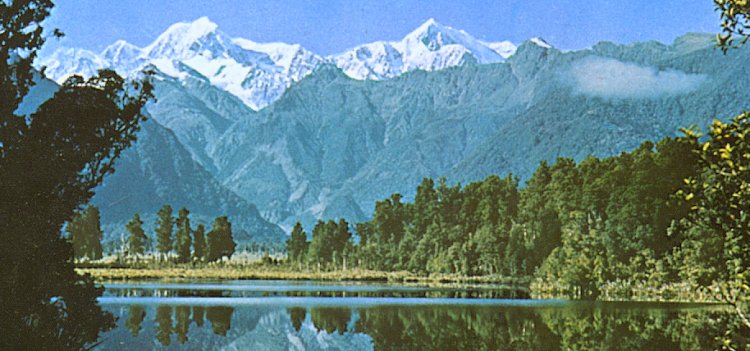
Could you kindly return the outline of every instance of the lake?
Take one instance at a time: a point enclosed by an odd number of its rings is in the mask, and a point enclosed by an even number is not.
[[[161,349],[197,350],[666,350],[701,350],[719,348],[715,337],[723,335],[728,315],[726,309],[717,305],[565,301],[561,300],[530,300],[527,293],[498,287],[467,288],[437,288],[383,284],[270,281],[208,281],[195,283],[175,283],[147,282],[108,284],[100,304],[118,318],[116,328],[103,335],[97,350],[138,350]]]

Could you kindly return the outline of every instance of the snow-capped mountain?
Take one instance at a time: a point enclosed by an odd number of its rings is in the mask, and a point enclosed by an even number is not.
[[[192,22],[183,22],[172,25],[153,42],[144,48],[139,48],[124,41],[118,41],[98,54],[85,50],[64,48],[57,51],[51,56],[41,61],[41,65],[48,67],[46,72],[49,77],[59,82],[74,74],[90,76],[102,68],[111,68],[123,75],[129,76],[149,65],[170,76],[183,79],[189,76],[208,79],[211,84],[236,96],[253,109],[258,110],[277,100],[291,84],[310,74],[324,59],[297,45],[279,44],[258,44],[245,39],[232,38],[219,30],[217,25],[205,16]]]
[[[479,40],[463,31],[439,24],[434,19],[430,19],[398,42],[390,42],[382,41],[361,45],[339,55],[329,58],[350,77],[362,80],[381,80],[396,77],[404,73],[415,70],[433,71],[461,65],[469,62],[483,64],[502,62],[515,52],[516,47],[511,42],[487,43]]]
[[[100,56],[90,51],[81,49],[69,48],[60,48],[44,60],[42,64],[45,68],[43,71],[47,77],[61,84],[69,77],[74,74],[78,74],[85,77],[89,77],[96,74],[97,70],[109,66],[108,62]]]
[[[100,68],[110,68],[127,77],[138,72],[149,64],[165,74],[178,79],[194,78],[207,79],[213,85],[239,98],[250,108],[259,110],[278,100],[289,87],[307,76],[323,64],[334,63],[352,78],[381,80],[395,77],[413,70],[433,71],[468,63],[500,63],[515,52],[516,47],[511,42],[485,43],[463,31],[444,26],[431,19],[398,42],[377,42],[360,46],[342,54],[325,58],[307,50],[298,44],[274,43],[259,43],[243,38],[232,38],[218,29],[218,25],[204,16],[192,22],[181,22],[172,25],[153,42],[142,49],[121,39],[97,54],[83,49],[62,48],[40,62],[41,66],[47,66],[46,75],[60,83],[73,74],[91,76]]]

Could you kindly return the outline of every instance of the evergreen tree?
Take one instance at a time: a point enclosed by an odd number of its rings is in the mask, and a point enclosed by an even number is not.
[[[164,257],[172,250],[173,242],[172,231],[173,233],[174,220],[172,216],[172,207],[166,203],[157,213],[156,233],[157,243],[157,250]]]
[[[178,213],[178,217],[176,221],[177,229],[175,240],[175,250],[178,255],[178,262],[184,263],[190,261],[192,240],[191,236],[192,232],[188,216],[189,216],[189,211],[185,208],[181,208]]]
[[[142,227],[143,223],[140,218],[139,214],[135,214],[133,218],[127,223],[126,228],[130,235],[128,239],[129,249],[129,255],[143,255],[145,251],[146,244],[148,239]]]
[[[233,239],[232,233],[231,224],[226,216],[218,217],[214,220],[212,230],[207,234],[208,261],[215,261],[219,260],[223,257],[227,257],[231,258],[236,248],[236,244]]]
[[[300,222],[297,222],[294,227],[291,234],[290,239],[287,240],[286,245],[289,260],[295,263],[299,263],[303,261],[307,254],[309,243],[307,240],[307,235],[304,231]]]
[[[207,251],[206,249],[205,228],[203,224],[199,224],[193,233],[193,243],[194,249],[193,256],[194,260],[201,261],[205,260]]]
[[[67,223],[66,230],[70,241],[72,245],[73,253],[75,258],[81,258],[85,257],[88,250],[85,229],[85,219],[83,213],[76,213],[72,220]]]
[[[349,228],[349,223],[343,218],[341,218],[335,228],[332,242],[333,248],[333,261],[335,266],[339,266],[343,269],[346,269],[348,256],[352,250],[352,234]]]
[[[84,211],[78,214],[68,223],[67,230],[73,246],[74,253],[76,257],[85,257],[92,260],[101,259],[103,252],[101,242],[103,235],[100,225],[100,216],[98,208],[94,206],[88,206]]]
[[[308,258],[311,263],[318,265],[318,267],[326,267],[331,260],[333,253],[332,233],[330,230],[332,226],[336,226],[336,222],[330,221],[327,223],[319,220],[313,229],[311,241],[308,252]]]
[[[89,206],[87,209],[87,214],[88,222],[87,220],[89,234],[87,236],[89,242],[88,245],[90,249],[88,256],[93,259],[101,259],[103,256],[102,242],[103,238],[103,233],[101,229],[101,218],[99,209],[95,206]]]

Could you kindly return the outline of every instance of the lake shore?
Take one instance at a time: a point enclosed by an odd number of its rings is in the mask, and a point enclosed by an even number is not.
[[[79,274],[89,274],[98,282],[129,280],[175,280],[198,279],[225,280],[305,280],[328,281],[383,282],[424,284],[431,285],[437,284],[446,285],[500,285],[527,290],[530,282],[530,277],[483,276],[469,276],[442,274],[434,274],[427,276],[418,275],[408,272],[388,272],[356,269],[331,271],[296,271],[280,268],[271,268],[247,266],[201,267],[179,267],[170,267],[138,268],[118,267],[89,267],[76,269]]]
[[[201,266],[195,267],[178,265],[161,267],[120,267],[86,266],[75,268],[79,274],[89,274],[98,283],[151,280],[178,282],[200,280],[276,280],[342,282],[371,282],[392,283],[441,287],[489,287],[526,291],[533,299],[568,299],[571,298],[550,286],[541,286],[530,277],[484,276],[467,276],[452,274],[442,274],[420,275],[405,271],[391,272],[356,269],[329,271],[294,270],[281,266],[245,265],[213,266]],[[688,303],[715,303],[719,302],[714,295],[704,290],[698,290],[686,283],[678,283],[660,287],[634,286],[606,286],[597,300],[604,301],[671,302]]]

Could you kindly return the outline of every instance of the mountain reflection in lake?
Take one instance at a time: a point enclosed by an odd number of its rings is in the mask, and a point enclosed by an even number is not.
[[[98,349],[107,350],[176,349],[199,350],[530,350],[699,350],[720,348],[715,338],[722,335],[732,320],[723,308],[697,305],[634,303],[602,303],[493,299],[409,298],[351,296],[341,297],[294,296],[273,294],[269,297],[233,297],[230,288],[220,297],[170,297],[157,297],[142,290],[133,297],[124,296],[116,290],[122,286],[107,290],[102,305],[118,317],[117,327],[103,336]],[[403,288],[389,287],[387,295]],[[323,286],[320,290],[342,291]],[[376,290],[371,287],[350,290]]]

